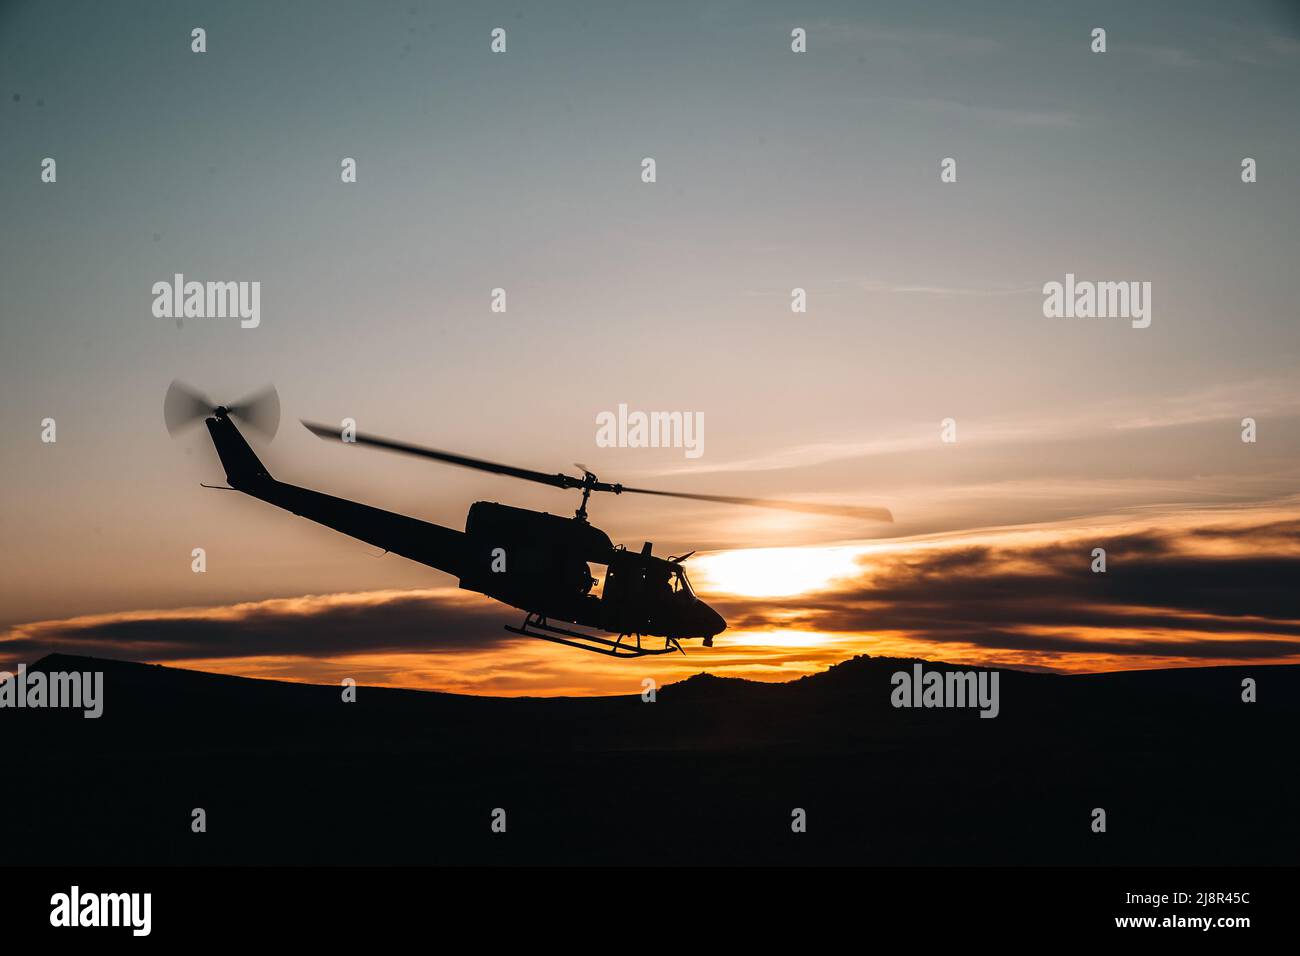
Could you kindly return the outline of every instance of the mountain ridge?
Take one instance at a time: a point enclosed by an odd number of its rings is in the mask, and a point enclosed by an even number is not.
[[[0,809],[10,821],[9,859],[30,864],[592,864],[655,863],[1182,865],[1294,864],[1300,857],[1300,822],[1291,805],[1300,783],[1291,737],[1300,720],[1300,665],[1260,665],[1065,675],[999,669],[997,718],[972,707],[894,707],[891,676],[916,660],[861,657],[786,683],[700,675],[660,688],[651,700],[636,694],[583,698],[490,697],[361,685],[348,703],[341,687],[249,678],[72,655],[48,655],[33,670],[103,670],[103,714],[91,720],[74,710],[0,709],[7,772]],[[494,807],[509,811],[509,839],[489,829]],[[1099,806],[1109,814],[1110,832],[1093,833],[1090,815]],[[807,832],[790,831],[792,807],[808,811]],[[204,808],[210,832],[190,831],[192,809]],[[1242,701],[1243,676],[1257,680],[1258,702]],[[921,661],[927,671],[971,668]]]
[[[858,654],[811,674],[803,674],[784,681],[767,681],[735,676],[724,676],[702,671],[660,687],[659,692],[708,689],[794,687],[877,674],[885,667],[910,669],[915,664],[939,671],[995,671],[1031,677],[1071,680],[1092,678],[1145,677],[1160,674],[1188,674],[1242,672],[1300,672],[1300,664],[1205,665],[1169,668],[1140,668],[1131,670],[1066,673],[1026,669],[1003,665],[971,664],[921,658],[901,658]],[[273,686],[325,688],[336,692],[338,685],[238,675],[146,662],[53,652],[26,666],[28,671],[77,671],[114,670],[124,674],[138,668],[138,675],[182,675],[228,681],[244,681]],[[615,695],[500,696],[481,694],[469,694],[426,688],[359,684],[365,690],[404,692],[490,700],[570,700],[638,697],[638,693]]]

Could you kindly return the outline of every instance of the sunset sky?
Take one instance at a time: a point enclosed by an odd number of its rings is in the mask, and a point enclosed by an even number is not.
[[[732,3],[435,5],[407,3],[164,4],[127,24],[105,4],[0,2],[0,669],[56,649],[286,679],[376,683],[492,694],[629,693],[701,671],[783,681],[864,652],[1075,671],[1300,659],[1300,319],[1298,315],[1300,18],[1284,3],[1092,4],[1086,14],[1003,4]],[[229,402],[274,381],[285,413],[274,442],[251,440],[276,478],[460,529],[475,499],[570,513],[577,495],[314,439],[296,421],[355,418],[362,429],[553,473],[581,461],[607,480],[677,490],[888,506],[893,524],[628,497],[594,499],[591,519],[618,543],[683,554],[696,589],[731,622],[712,650],[621,663],[505,633],[523,614],[455,588],[455,580],[242,496],[198,487],[224,478],[204,429],[169,438],[160,408],[173,377]],[[150,287],[173,277],[262,282],[262,324],[154,318]],[[1153,283],[1153,321],[1044,318],[1042,286],[1065,277]],[[598,448],[595,416],[618,407],[704,413],[706,450]],[[508,29],[508,53],[488,52],[492,27]],[[339,183],[341,158],[357,159],[358,183]],[[208,53],[190,53],[192,27],[208,29]],[[1107,28],[1108,52],[1089,52],[1089,30]],[[794,26],[808,29],[808,53],[789,52]],[[942,158],[957,158],[957,183],[939,183]],[[1258,160],[1259,182],[1240,182],[1242,157]],[[508,290],[508,313],[488,310],[493,287]],[[793,287],[807,289],[808,314],[791,314]],[[1088,570],[1094,547],[1107,549],[1107,574]],[[192,548],[206,548],[208,572],[191,573]],[[58,160],[57,183],[39,180],[45,156]],[[657,159],[657,183],[639,180],[645,156]],[[57,419],[57,443],[41,443],[43,418]],[[940,442],[942,419],[957,421],[957,442]],[[1257,420],[1258,441],[1240,441],[1244,417]]]

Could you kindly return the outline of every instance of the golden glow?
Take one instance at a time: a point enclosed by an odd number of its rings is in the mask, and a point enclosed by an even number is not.
[[[1049,573],[1041,591],[1020,596],[1046,612],[997,622],[1012,638],[986,643],[978,629],[932,631],[926,624],[929,611],[945,612],[975,577],[1039,573],[1036,549],[1054,548],[1086,558],[1095,541],[1142,534],[1177,556],[1294,555],[1297,503],[1283,509],[1230,513],[1212,509],[1159,515],[1159,533],[1150,532],[1151,517],[1116,516],[1048,525],[999,527],[843,546],[770,548],[695,555],[688,563],[696,587],[731,623],[710,648],[686,641],[686,654],[618,661],[543,642],[502,637],[501,624],[519,620],[515,612],[483,596],[448,587],[309,594],[226,605],[103,613],[18,624],[0,630],[0,662],[33,661],[48,650],[139,660],[244,676],[333,684],[350,677],[361,684],[500,696],[639,694],[647,676],[664,686],[702,672],[761,681],[788,681],[826,669],[857,654],[945,661],[973,666],[1042,669],[1070,673],[1228,664],[1297,662],[1291,617],[1216,613],[1177,601],[1085,603],[1084,620],[1059,619]],[[220,655],[223,635],[265,633],[273,646],[239,645],[248,656],[190,656],[197,647]],[[908,613],[914,595],[932,606],[917,618]],[[322,645],[311,639],[319,628],[336,636]],[[1058,595],[1065,612],[1074,599],[1068,590]],[[1261,653],[1264,642],[1277,642],[1276,653]]]
[[[690,565],[690,577],[698,591],[756,597],[777,597],[801,594],[825,589],[838,579],[851,577],[862,571],[858,559],[865,549],[861,547],[808,548],[751,549],[704,555],[693,560]]]
[[[729,632],[728,640],[737,647],[806,648],[820,647],[837,641],[836,636],[824,634],[813,631],[803,631],[784,629],[774,629],[762,631]]]

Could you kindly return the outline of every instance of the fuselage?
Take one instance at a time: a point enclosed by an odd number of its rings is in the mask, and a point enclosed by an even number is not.
[[[648,545],[639,553],[616,547],[605,533],[577,517],[565,517],[489,502],[476,502],[468,513],[465,532],[274,480],[226,415],[205,419],[231,488],[390,552],[455,576],[461,588],[480,593],[527,612],[616,633],[709,639],[727,627],[721,616],[694,594],[679,563],[652,556]],[[591,574],[592,564],[607,568],[603,583]]]

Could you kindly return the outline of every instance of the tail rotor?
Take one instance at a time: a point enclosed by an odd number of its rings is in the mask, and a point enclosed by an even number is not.
[[[280,421],[280,404],[277,391],[273,385],[268,385],[256,393],[239,402],[227,405],[216,404],[195,389],[175,379],[169,387],[164,400],[163,417],[168,432],[173,436],[198,421],[211,416],[220,417],[233,416],[268,440],[274,437]]]

